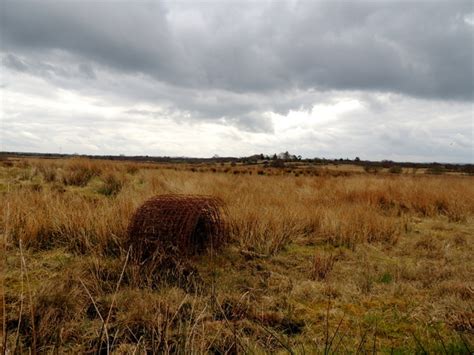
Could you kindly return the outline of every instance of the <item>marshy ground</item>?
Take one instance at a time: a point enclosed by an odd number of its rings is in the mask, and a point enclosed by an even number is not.
[[[296,169],[218,164],[197,166],[100,161],[81,159],[17,159],[0,162],[0,226],[4,237],[3,282],[5,310],[2,315],[6,330],[6,346],[9,351],[47,353],[59,352],[172,353],[283,353],[412,352],[468,353],[474,348],[474,177],[465,175],[430,175],[408,171],[369,173],[360,168],[309,166]],[[216,196],[224,201],[228,210],[230,241],[222,250],[187,260],[181,267],[148,275],[130,263],[124,241],[129,220],[135,209],[149,197],[166,193],[202,194]]]

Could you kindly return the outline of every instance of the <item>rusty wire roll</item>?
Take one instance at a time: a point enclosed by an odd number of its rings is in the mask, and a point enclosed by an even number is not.
[[[222,200],[212,196],[172,194],[168,195],[159,195],[148,200],[137,209],[132,218],[128,228],[127,246],[131,246],[132,256],[135,260],[142,262],[151,259],[156,259],[162,255],[193,255],[202,253],[208,248],[217,249],[226,241],[226,224],[223,216],[225,209]]]

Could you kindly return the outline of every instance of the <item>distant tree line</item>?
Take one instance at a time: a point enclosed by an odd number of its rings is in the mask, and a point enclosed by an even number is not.
[[[159,163],[219,163],[223,164],[227,163],[252,165],[253,164],[262,164],[266,166],[279,167],[284,167],[286,163],[296,162],[311,165],[325,165],[332,164],[336,165],[349,164],[362,166],[368,172],[374,172],[381,169],[391,169],[394,173],[398,171],[398,168],[427,169],[427,172],[433,174],[441,174],[445,172],[456,172],[474,175],[474,164],[463,164],[441,163],[433,162],[429,163],[397,162],[390,160],[375,161],[361,160],[358,156],[354,159],[344,158],[333,159],[321,158],[307,158],[303,159],[300,155],[296,156],[287,151],[282,153],[269,155],[267,154],[256,154],[244,157],[221,157],[216,155],[211,158],[178,157],[162,156],[151,156],[147,155],[137,156],[115,155],[92,155],[70,154],[40,153],[0,152],[0,158],[13,157],[39,157],[52,159],[76,157],[83,157],[93,159],[101,159],[123,161],[154,162]]]

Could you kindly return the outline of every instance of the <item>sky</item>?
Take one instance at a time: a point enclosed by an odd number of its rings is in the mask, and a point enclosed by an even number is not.
[[[26,152],[208,157],[279,153],[285,151],[308,158],[315,157],[430,162],[474,163],[474,2],[453,0],[397,1],[299,1],[295,0],[215,1],[48,1],[0,0],[0,150]]]

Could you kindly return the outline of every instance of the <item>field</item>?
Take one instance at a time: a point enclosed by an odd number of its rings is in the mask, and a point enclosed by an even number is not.
[[[21,159],[0,161],[0,223],[4,253],[2,268],[4,349],[21,353],[107,353],[320,353],[469,353],[474,347],[474,177],[460,174],[432,175],[406,170],[393,174],[386,171],[367,172],[360,167],[341,167],[310,166],[265,168],[260,165],[220,164],[159,164],[80,159]],[[128,223],[135,209],[149,197],[166,193],[203,194],[217,196],[226,203],[230,240],[223,249],[187,260],[180,268],[151,274],[130,263],[127,249],[123,245]]]

